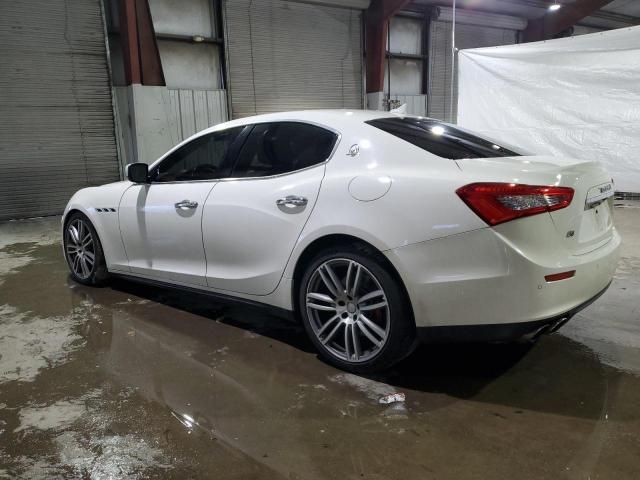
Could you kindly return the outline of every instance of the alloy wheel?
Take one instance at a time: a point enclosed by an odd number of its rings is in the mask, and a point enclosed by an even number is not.
[[[373,358],[382,350],[389,336],[390,324],[390,311],[385,293],[380,283],[368,269],[354,260],[343,258],[327,260],[315,269],[309,280],[305,297],[306,311],[315,336],[329,352],[344,361],[355,363],[365,362]]]
[[[95,243],[90,229],[86,223],[81,219],[76,218],[68,224],[65,233],[65,249],[69,265],[75,275],[84,280],[90,277],[95,264]]]

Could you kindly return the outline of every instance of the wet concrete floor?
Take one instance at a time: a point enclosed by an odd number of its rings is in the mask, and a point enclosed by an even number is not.
[[[398,479],[495,478],[606,479],[640,478],[640,203],[619,202],[615,219],[624,237],[623,257],[610,291],[561,330],[531,345],[450,345],[423,347],[385,375],[364,377],[343,373],[319,361],[300,328],[254,308],[216,304],[206,297],[119,281],[103,289],[75,285],[68,277],[59,242],[59,218],[0,223],[0,478],[61,478]],[[379,396],[403,391],[407,401],[385,406],[378,403]]]

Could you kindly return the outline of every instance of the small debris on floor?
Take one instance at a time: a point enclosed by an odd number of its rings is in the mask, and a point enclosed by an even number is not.
[[[405,402],[405,394],[400,392],[391,394],[383,396],[379,399],[379,403],[382,404],[389,404],[399,402]]]

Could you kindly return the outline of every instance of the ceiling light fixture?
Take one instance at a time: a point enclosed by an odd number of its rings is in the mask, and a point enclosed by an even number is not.
[[[556,11],[560,9],[562,5],[556,2],[553,4],[549,5],[548,10],[551,11]]]

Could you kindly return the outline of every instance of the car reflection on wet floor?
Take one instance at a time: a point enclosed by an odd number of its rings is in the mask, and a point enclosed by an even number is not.
[[[68,278],[56,234],[57,220],[14,222],[0,226],[0,478],[159,478],[515,478],[637,478],[640,471],[640,310],[637,299],[640,276],[640,208],[633,204],[615,211],[625,242],[621,266],[609,292],[556,334],[544,337],[536,345],[444,345],[423,347],[385,375],[365,377],[343,373],[319,361],[300,327],[255,308],[217,304],[205,296],[120,281],[99,289],[74,285]],[[406,401],[382,406],[379,398],[395,392],[405,393]]]

